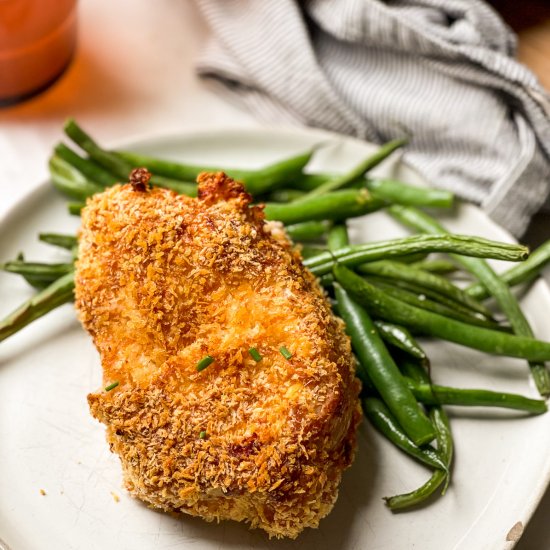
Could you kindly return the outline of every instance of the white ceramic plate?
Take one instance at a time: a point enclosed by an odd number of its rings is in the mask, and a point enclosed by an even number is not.
[[[171,548],[205,550],[224,548],[245,549],[375,549],[379,550],[510,549],[507,534],[517,522],[527,523],[550,478],[550,415],[531,417],[500,411],[449,409],[457,449],[453,482],[446,496],[419,510],[394,516],[384,505],[381,497],[411,490],[427,479],[427,471],[404,457],[368,427],[362,425],[358,455],[353,467],[345,473],[337,505],[317,530],[308,530],[296,541],[269,541],[261,531],[249,531],[245,525],[228,522],[213,525],[191,517],[176,518],[154,511],[128,496],[122,487],[119,460],[108,451],[101,425],[90,417],[85,396],[101,384],[100,363],[88,335],[79,327],[70,304],[38,321],[0,345],[0,536],[13,550],[72,549],[130,550]],[[315,168],[336,171],[350,167],[374,148],[362,142],[316,131],[251,130],[192,135],[151,140],[132,147],[137,151],[199,163],[248,167],[260,166],[327,139],[333,144],[318,153]],[[38,231],[74,232],[79,222],[65,213],[64,200],[47,184],[26,198],[3,221],[0,227],[0,260],[11,258],[23,249],[29,259],[62,259],[63,253],[36,241]],[[495,388],[535,395],[524,362],[488,356],[440,342],[428,345],[435,381],[457,386]],[[458,212],[443,219],[454,231],[510,241],[510,237],[473,206],[462,206]],[[523,306],[539,337],[550,340],[550,294],[545,284],[539,281],[523,299]],[[405,234],[388,216],[378,212],[352,224],[354,240],[377,240]],[[18,277],[0,273],[0,314],[1,318],[32,293]],[[404,166],[386,163],[381,171],[396,173],[405,180],[422,183],[418,176]]]

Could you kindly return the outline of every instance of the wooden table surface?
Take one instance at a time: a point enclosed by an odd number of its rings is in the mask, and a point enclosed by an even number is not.
[[[491,3],[510,26],[517,32],[519,37],[518,50],[518,58],[534,71],[543,85],[550,90],[550,2],[546,0],[523,0],[519,2],[511,2],[507,0],[492,0]]]
[[[548,9],[549,15],[545,19],[535,26],[526,28],[520,32],[519,37],[518,57],[524,63],[531,68],[545,88],[550,90],[550,6]]]

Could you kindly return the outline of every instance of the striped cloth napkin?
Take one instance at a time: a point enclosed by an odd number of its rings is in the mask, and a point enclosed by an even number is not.
[[[438,187],[449,189],[466,199],[479,204],[497,222],[519,237],[550,194],[550,97],[530,71],[514,59],[515,36],[490,7],[480,0],[418,0],[414,1],[344,0],[272,0],[195,0],[213,33],[198,58],[197,71],[203,79],[215,82],[227,97],[239,102],[265,120],[319,127],[380,143],[407,134],[413,135],[405,159]]]

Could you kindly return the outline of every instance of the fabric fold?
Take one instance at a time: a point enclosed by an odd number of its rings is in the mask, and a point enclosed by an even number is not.
[[[494,220],[519,237],[525,230],[530,219],[550,194],[550,141],[549,96],[531,72],[513,58],[516,45],[515,36],[492,9],[481,0],[427,0],[382,2],[378,0],[326,0],[259,2],[252,0],[196,0],[213,33],[196,64],[199,76],[216,84],[224,95],[270,122],[292,123],[318,127],[380,143],[406,134],[413,136],[404,158],[434,184],[481,205]]]

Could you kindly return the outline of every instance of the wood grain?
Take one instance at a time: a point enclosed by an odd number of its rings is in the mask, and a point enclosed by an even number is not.
[[[546,89],[550,90],[550,18],[533,27],[520,32],[519,37],[518,58],[534,72],[538,77],[541,83]]]
[[[511,2],[507,0],[492,0],[491,3],[511,28],[518,32],[518,59],[532,70],[538,77],[541,83],[546,89],[550,90],[550,3],[546,0],[524,0],[520,2]]]

